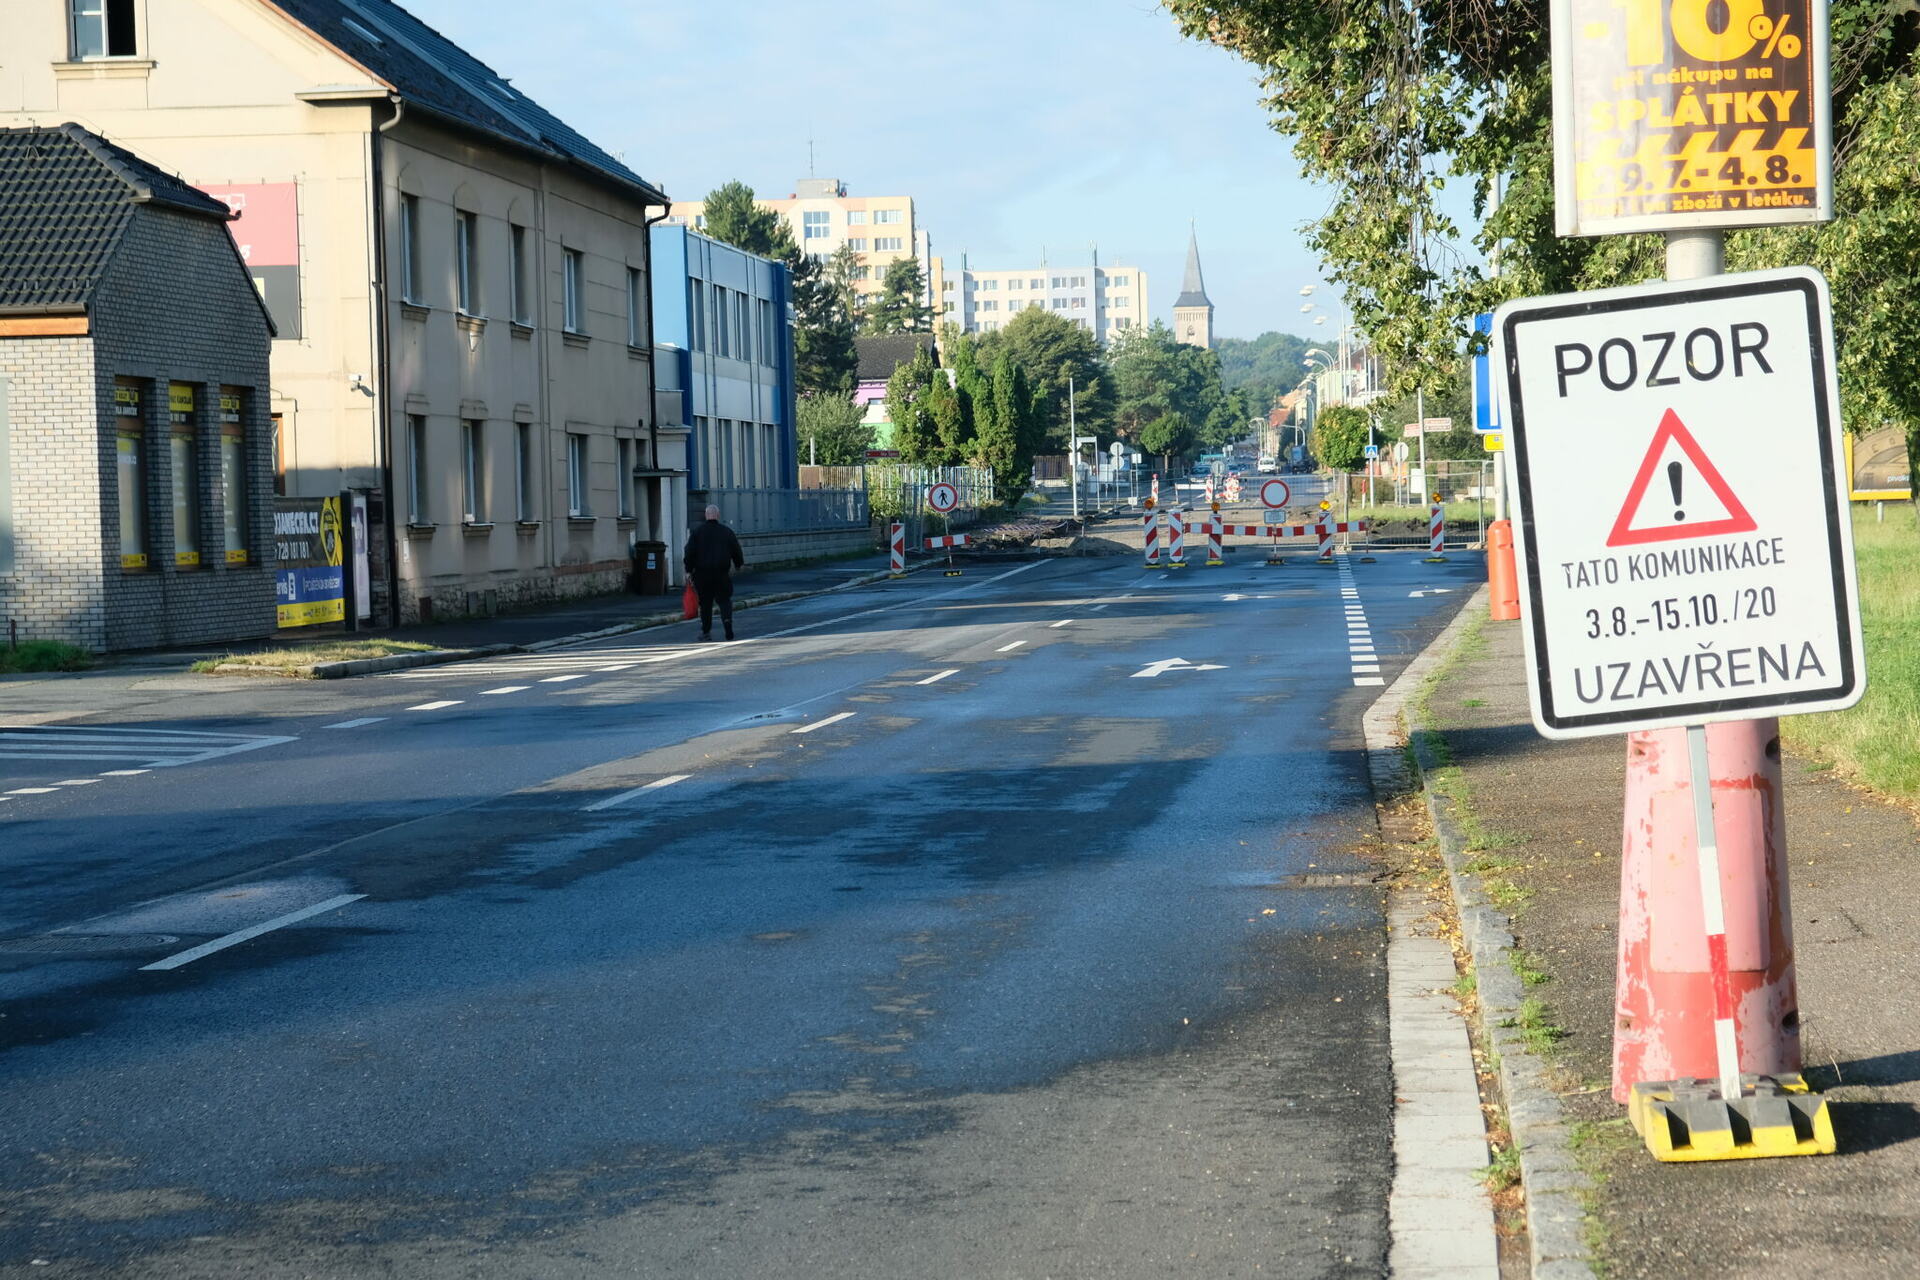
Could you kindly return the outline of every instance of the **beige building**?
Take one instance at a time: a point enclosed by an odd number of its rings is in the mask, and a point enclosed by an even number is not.
[[[390,0],[10,0],[0,7],[0,125],[80,123],[218,197],[241,212],[232,230],[279,331],[271,353],[276,489],[297,497],[366,489],[374,521],[373,621],[444,616],[619,587],[634,537],[676,538],[684,523],[684,430],[654,430],[647,210],[665,195]]]
[[[942,263],[931,254],[931,238],[916,219],[914,203],[910,196],[852,196],[840,179],[798,179],[794,192],[783,198],[757,198],[757,205],[778,213],[804,251],[827,259],[847,245],[859,256],[855,277],[856,290],[863,298],[877,293],[888,266],[902,258],[918,258],[928,285],[926,300],[931,307],[940,295]],[[683,201],[672,204],[667,222],[704,229],[704,201]]]
[[[1121,331],[1150,324],[1147,273],[1124,265],[1102,266],[1096,261],[1074,266],[1047,265],[1022,269],[978,270],[964,264],[958,271],[945,275],[941,284],[939,320],[956,324],[963,332],[978,333],[999,330],[1021,310],[1031,308],[1047,309],[1092,331],[1103,344],[1110,341]]]

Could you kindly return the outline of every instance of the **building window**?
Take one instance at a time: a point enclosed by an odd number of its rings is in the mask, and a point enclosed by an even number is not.
[[[852,274],[852,279],[856,281],[867,281],[872,279],[873,269],[867,266],[858,266],[853,269]]]
[[[875,237],[874,242],[875,252],[900,251],[903,247],[903,237]]]
[[[869,247],[869,241],[865,238],[851,238],[846,241],[847,247],[855,252],[866,252]]]
[[[529,325],[531,312],[528,283],[527,228],[515,225],[510,228],[509,251],[510,302],[511,318],[514,322],[524,325]]]
[[[630,519],[634,517],[633,488],[633,440],[621,437],[617,442],[617,472],[616,483],[619,519]]]
[[[691,323],[689,337],[689,349],[697,351],[707,349],[706,328],[706,288],[705,283],[695,279],[690,282],[691,298]]]
[[[115,387],[117,490],[120,524],[121,565],[123,569],[144,569],[148,567],[146,531],[146,464],[144,440],[144,383],[120,378]]]
[[[170,383],[169,388],[169,456],[173,522],[174,563],[177,567],[192,568],[200,566],[198,449],[196,439],[197,421],[195,388],[192,384]]]
[[[867,212],[863,210],[854,210],[847,213],[847,221],[849,225],[865,225],[869,222]]]
[[[716,425],[716,437],[719,446],[715,470],[722,487],[736,487],[737,480],[734,468],[734,422],[728,419],[718,419]]]
[[[629,267],[627,271],[628,333],[627,340],[629,347],[639,348],[646,344],[645,321],[645,300],[643,292],[643,277],[640,269]]]
[[[716,356],[731,357],[732,351],[730,312],[727,300],[727,290],[715,284],[712,288],[712,310],[715,328],[715,338],[712,349]]]
[[[1069,304],[1071,309],[1085,309],[1087,302],[1087,298],[1080,296],[1076,296],[1071,299]]]
[[[778,348],[778,341],[775,311],[771,300],[761,298],[758,303],[761,337],[761,364],[778,367],[781,362],[781,353]]]
[[[1084,288],[1086,284],[1086,277],[1082,276],[1075,276],[1070,278],[1070,287],[1077,288]]]
[[[1122,275],[1109,277],[1109,285],[1112,287],[1127,287],[1130,283],[1130,277]]]
[[[484,425],[480,420],[463,420],[461,430],[462,462],[463,520],[470,525],[486,523],[485,486],[485,452]]]
[[[996,279],[988,279],[980,282],[978,286],[980,289],[988,291],[998,291],[1000,288],[1000,282]]]
[[[270,415],[271,444],[273,457],[273,491],[276,496],[286,496],[286,473],[282,414],[275,413]]]
[[[590,518],[588,501],[589,469],[588,462],[588,436],[578,433],[567,433],[569,517]]]
[[[1065,309],[1067,304],[1067,300],[1063,298],[1054,298],[1052,301],[1052,309]]]
[[[402,195],[400,205],[400,277],[403,301],[418,304],[420,296],[419,207],[418,196]]]
[[[432,522],[429,503],[427,421],[423,415],[409,414],[407,418],[407,456],[409,511],[409,523],[416,525],[427,525]]]
[[[809,240],[829,237],[831,233],[830,226],[830,213],[825,211],[803,211],[803,239]]]
[[[979,309],[985,311],[997,311],[1000,306],[999,300],[995,299],[984,299],[977,304]]]
[[[246,564],[249,558],[247,532],[248,485],[247,480],[245,422],[246,388],[221,387],[218,408],[224,558],[227,564]]]
[[[576,250],[566,250],[564,258],[563,293],[564,325],[567,332],[578,334],[584,333],[584,253]]]
[[[888,225],[901,223],[903,219],[903,212],[898,209],[883,209],[875,212],[874,223]]]
[[[79,60],[136,56],[135,0],[69,0],[72,59]]]
[[[942,291],[947,292],[954,291],[956,286],[955,281],[947,279],[942,281]]]
[[[468,212],[459,212],[456,216],[456,258],[459,310],[466,315],[480,315],[478,269],[478,216]]]
[[[1055,289],[1066,288],[1066,279],[1063,277],[1051,277],[1051,287]]]
[[[1108,298],[1108,306],[1115,308],[1126,308],[1130,306],[1130,299],[1124,295],[1116,295]]]
[[[515,498],[517,519],[524,523],[537,519],[534,509],[534,474],[533,431],[530,423],[517,423],[515,429]]]
[[[944,303],[944,312],[953,312],[957,310],[957,304],[951,300]]]
[[[736,292],[734,296],[735,316],[736,358],[750,362],[753,358],[753,327],[750,320],[751,300],[745,292]]]
[[[1130,318],[1123,317],[1115,320],[1113,325],[1118,329],[1125,329],[1130,327],[1131,323]]]

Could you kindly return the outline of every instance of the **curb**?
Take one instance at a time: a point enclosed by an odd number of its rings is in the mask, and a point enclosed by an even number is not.
[[[1519,1158],[1529,1237],[1531,1275],[1537,1280],[1592,1280],[1595,1274],[1584,1233],[1585,1210],[1581,1193],[1591,1186],[1572,1156],[1568,1140],[1569,1124],[1555,1092],[1548,1086],[1542,1061],[1527,1050],[1513,1023],[1524,997],[1524,986],[1511,964],[1515,945],[1509,917],[1491,904],[1477,875],[1462,870],[1466,851],[1449,799],[1425,787],[1425,780],[1438,766],[1421,722],[1401,727],[1402,711],[1416,689],[1455,650],[1462,634],[1487,603],[1488,587],[1481,585],[1451,622],[1367,712],[1364,728],[1370,768],[1380,794],[1397,794],[1420,787],[1448,873],[1449,887],[1477,978],[1479,1030],[1498,1055],[1500,1083],[1513,1142]]]
[[[685,621],[677,609],[648,614],[614,626],[521,644],[506,643],[459,649],[442,649],[317,664],[288,674],[239,663],[224,663],[214,668],[212,673],[280,676],[291,675],[295,678],[336,679],[515,653],[534,653]],[[893,575],[884,569],[819,589],[743,597],[734,603],[737,611],[850,589],[889,579]],[[936,567],[931,564],[909,565],[908,575]]]

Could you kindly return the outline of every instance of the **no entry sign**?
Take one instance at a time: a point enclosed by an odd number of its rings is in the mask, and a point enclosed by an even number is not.
[[[1495,314],[1495,337],[1508,396],[1507,444],[1515,487],[1515,530],[1534,721],[1544,736],[1567,737],[1839,708],[1855,703],[1865,690],[1851,536],[1847,513],[1826,281],[1815,271],[1802,268],[1513,302]]]
[[[1286,507],[1291,499],[1290,488],[1284,480],[1273,478],[1263,482],[1260,489],[1260,497],[1263,505],[1270,509],[1278,509]]]

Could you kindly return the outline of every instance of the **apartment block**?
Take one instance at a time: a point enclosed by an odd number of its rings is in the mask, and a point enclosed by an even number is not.
[[[951,322],[967,333],[991,332],[1005,326],[1020,310],[1031,308],[1046,309],[1091,330],[1103,344],[1125,329],[1149,325],[1148,277],[1144,271],[1123,265],[1101,266],[1096,260],[1079,266],[1043,265],[1030,268],[983,270],[963,263],[958,271],[945,275],[942,284],[937,320]]]

